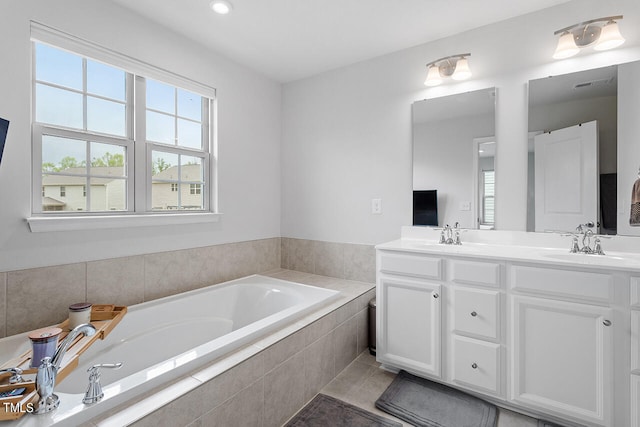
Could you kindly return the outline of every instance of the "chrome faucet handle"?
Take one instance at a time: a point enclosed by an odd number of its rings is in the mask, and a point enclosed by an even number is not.
[[[594,246],[593,253],[599,255],[605,255],[605,253],[602,248],[601,245],[601,243],[600,236],[596,236],[594,239]]]
[[[572,235],[572,245],[570,249],[570,253],[579,253],[580,251],[579,243],[578,240],[578,236],[574,235]]]
[[[103,398],[104,394],[100,382],[101,374],[99,369],[102,368],[119,369],[123,363],[119,362],[120,363],[108,364],[99,364],[91,366],[87,371],[89,374],[89,384],[86,392],[84,397],[82,401],[85,404],[91,404],[95,403],[99,401]]]
[[[455,235],[455,239],[453,243],[455,245],[460,245],[462,244],[460,236],[461,236],[461,232],[460,230],[456,230]]]
[[[445,229],[442,229],[440,234],[439,243],[441,244],[445,244],[446,242],[445,233]]]
[[[23,370],[19,368],[15,367],[16,368],[10,368],[2,369],[0,370],[0,374],[3,374],[8,373],[12,374],[9,379],[9,384],[13,384],[23,382],[24,380],[22,376]]]

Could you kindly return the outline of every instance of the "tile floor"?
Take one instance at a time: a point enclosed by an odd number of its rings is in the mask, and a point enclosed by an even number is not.
[[[374,357],[366,350],[362,354],[319,392],[334,397],[369,411],[402,423],[402,421],[388,414],[377,409],[374,404],[377,399],[394,379],[395,374],[380,369]],[[537,427],[537,420],[517,413],[499,408],[498,427]],[[403,427],[412,425],[403,422]]]

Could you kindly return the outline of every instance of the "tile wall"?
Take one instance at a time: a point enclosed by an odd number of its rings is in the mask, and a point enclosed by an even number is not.
[[[265,239],[135,256],[14,271],[0,272],[0,308],[0,337],[8,336],[61,322],[67,318],[68,306],[74,302],[87,301],[98,304],[105,303],[120,305],[131,305],[257,273],[280,268],[280,238]]]
[[[329,242],[288,238],[282,237],[281,242],[282,268],[314,274],[370,283],[375,283],[375,250],[373,245],[366,245]]]
[[[0,337],[8,336],[61,322],[67,317],[67,308],[71,303],[83,301],[121,305],[130,305],[163,297],[253,274],[280,268],[333,277],[370,283],[375,283],[375,251],[373,246],[286,238],[271,238],[175,251],[14,271],[0,272]]]

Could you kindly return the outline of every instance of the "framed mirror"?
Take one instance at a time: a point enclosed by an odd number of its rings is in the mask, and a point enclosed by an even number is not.
[[[494,87],[460,94],[418,101],[412,105],[413,163],[413,193],[437,193],[437,225],[442,226],[449,224],[453,226],[456,222],[463,228],[494,228],[495,220],[495,198],[500,196],[495,193],[495,113],[496,91]]]
[[[527,231],[573,231],[578,224],[590,222],[597,224],[597,232],[603,234],[616,234],[617,182],[618,67],[614,65],[606,67],[529,81],[529,113],[528,180]]]

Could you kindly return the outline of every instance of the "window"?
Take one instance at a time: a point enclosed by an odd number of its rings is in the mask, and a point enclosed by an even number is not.
[[[482,211],[481,224],[486,225],[493,225],[495,221],[494,219],[495,215],[495,170],[485,170],[481,172],[481,186],[482,192],[481,196],[482,204]]]
[[[32,24],[33,50],[33,186],[42,190],[34,193],[33,214],[68,214],[82,210],[81,215],[164,212],[185,210],[211,212],[215,206],[211,172],[212,142],[210,125],[215,91],[190,81],[123,56]],[[59,187],[61,201],[45,189],[50,186]],[[210,94],[206,96],[198,94],[199,89]],[[155,73],[159,78],[148,78]]]

